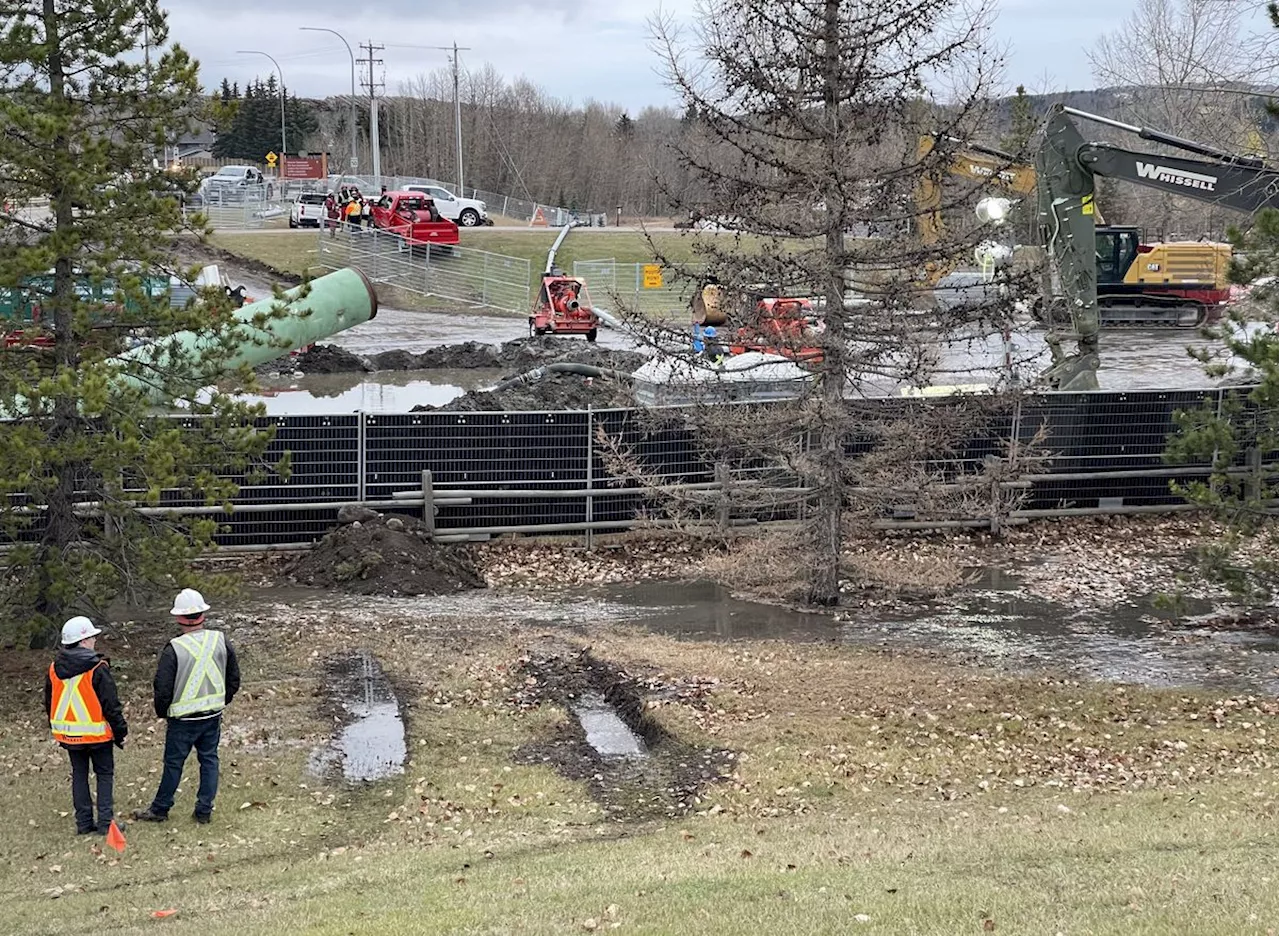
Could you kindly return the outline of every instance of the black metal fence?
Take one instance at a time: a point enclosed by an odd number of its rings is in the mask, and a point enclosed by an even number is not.
[[[309,543],[327,532],[342,504],[364,503],[421,514],[424,472],[428,472],[436,506],[434,521],[438,535],[612,529],[630,524],[654,500],[635,480],[610,470],[601,439],[619,440],[643,466],[647,480],[712,485],[717,477],[692,433],[675,422],[659,429],[639,409],[565,412],[362,414],[268,418],[277,431],[271,454],[291,453],[292,473],[288,479],[243,488],[217,539],[224,545],[241,547]],[[961,449],[960,461],[973,465],[1006,452],[1009,439],[1026,443],[1044,431],[1038,450],[1047,458],[1028,478],[1022,510],[1066,515],[1095,510],[1131,511],[1176,509],[1182,501],[1170,491],[1170,481],[1209,477],[1208,463],[1170,466],[1163,459],[1177,411],[1224,404],[1229,395],[1247,390],[1210,390],[1035,394],[989,412]],[[1258,437],[1257,418],[1275,423],[1275,414],[1247,414],[1237,427],[1248,449]],[[1275,462],[1275,453],[1261,453],[1267,465]]]

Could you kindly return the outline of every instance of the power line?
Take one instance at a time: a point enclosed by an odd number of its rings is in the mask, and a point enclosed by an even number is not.
[[[374,57],[375,53],[383,51],[387,48],[383,45],[374,45],[373,40],[369,41],[358,46],[367,53],[367,57],[358,59],[357,64],[368,65],[368,79],[361,78],[361,86],[367,89],[370,98],[376,97],[379,93],[385,91],[385,79],[375,79],[375,66],[380,66],[384,64],[384,59]]]

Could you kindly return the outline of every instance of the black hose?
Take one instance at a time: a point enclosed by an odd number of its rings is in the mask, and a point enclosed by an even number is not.
[[[561,373],[575,374],[586,377],[610,379],[625,383],[631,379],[631,375],[622,371],[585,364],[568,362],[544,365],[502,382],[493,388],[494,391],[501,391],[518,385],[535,382],[550,374]]]

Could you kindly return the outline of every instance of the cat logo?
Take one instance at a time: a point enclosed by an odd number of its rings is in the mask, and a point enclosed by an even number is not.
[[[1151,272],[1159,272],[1161,265],[1157,262],[1149,262],[1146,266],[1147,270]]]

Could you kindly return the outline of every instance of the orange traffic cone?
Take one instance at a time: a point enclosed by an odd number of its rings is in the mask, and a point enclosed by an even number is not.
[[[119,852],[123,852],[126,847],[126,841],[119,827],[113,819],[109,827],[105,840],[107,845]]]

